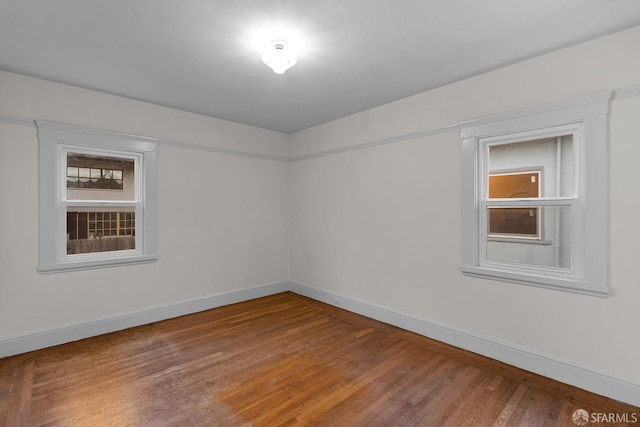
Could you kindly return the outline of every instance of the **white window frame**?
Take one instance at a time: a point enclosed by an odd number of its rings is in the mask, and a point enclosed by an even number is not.
[[[604,93],[561,103],[472,121],[461,124],[462,156],[462,261],[461,270],[464,275],[606,297],[610,291],[608,284],[608,244],[609,238],[608,201],[608,121],[610,93]],[[573,133],[574,177],[574,194],[567,197],[541,197],[534,200],[502,199],[488,199],[487,191],[488,175],[488,147],[492,144],[509,143],[560,135]],[[488,240],[486,207],[490,206],[511,207],[522,207],[528,203],[532,206],[568,206],[572,208],[571,240],[572,268],[561,268],[490,261],[486,259],[486,245]]]
[[[37,270],[41,273],[47,273],[151,262],[157,260],[157,241],[156,237],[157,223],[156,207],[157,203],[157,166],[156,162],[157,142],[152,139],[99,130],[59,124],[43,121],[36,121],[39,141],[39,265]],[[100,207],[113,207],[134,208],[136,215],[135,249],[67,255],[66,247],[66,220],[68,207]],[[66,172],[67,152],[132,159],[134,163],[135,183],[135,195],[132,201],[67,200]]]

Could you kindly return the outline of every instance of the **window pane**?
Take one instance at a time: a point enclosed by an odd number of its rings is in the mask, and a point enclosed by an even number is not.
[[[97,169],[93,168],[91,170],[91,180],[93,185],[95,186],[98,181],[101,177],[101,169]]]
[[[533,207],[529,208],[488,208],[488,236],[518,237],[535,238],[540,239],[539,221],[540,213],[539,208]]]
[[[79,188],[89,188],[91,187],[90,182],[90,168],[78,168],[79,176]]]
[[[67,208],[67,255],[76,254],[103,252],[135,249],[135,214],[134,209],[119,208],[75,208]]]
[[[512,264],[552,267],[567,269],[571,268],[572,263],[571,244],[571,206],[555,206],[550,207],[515,208],[489,208],[487,213],[489,232],[486,244],[486,261],[502,262]],[[492,221],[498,222],[497,217],[504,222],[492,229]],[[507,235],[501,235],[498,230],[503,231]],[[533,222],[530,218],[535,218],[535,227]],[[538,231],[533,234],[534,228]]]
[[[540,197],[540,171],[531,171],[533,172],[510,173],[493,174],[489,176],[489,198],[535,198]]]
[[[133,159],[91,155],[79,153],[67,153],[67,200],[125,200],[130,201],[135,200],[135,163]]]
[[[67,167],[67,187],[74,188],[78,187],[78,181],[79,183],[78,174],[78,168],[76,167]]]
[[[489,146],[489,168],[490,174],[488,186],[488,197],[493,198],[555,197],[572,197],[575,191],[574,175],[573,134],[555,137],[539,139],[520,142]]]

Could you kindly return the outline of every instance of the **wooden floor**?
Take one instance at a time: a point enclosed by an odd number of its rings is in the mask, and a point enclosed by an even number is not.
[[[0,426],[344,426],[575,426],[571,415],[580,407],[591,413],[639,414],[640,410],[431,340],[291,293],[285,293],[8,358],[0,359]],[[605,426],[624,425],[612,423],[588,424]]]

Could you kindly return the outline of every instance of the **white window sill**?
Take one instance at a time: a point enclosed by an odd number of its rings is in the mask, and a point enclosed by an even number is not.
[[[590,283],[574,278],[567,278],[547,277],[542,275],[528,274],[522,274],[498,270],[492,268],[488,268],[469,266],[461,266],[462,273],[467,276],[485,278],[512,283],[516,283],[543,288],[560,290],[570,292],[602,297],[607,297],[610,292],[610,288],[607,284],[603,285]]]
[[[64,262],[55,264],[42,264],[38,266],[37,271],[42,274],[46,274],[72,271],[93,269],[118,266],[151,263],[157,261],[158,256],[154,254],[155,255],[141,255],[131,256],[124,258],[118,258],[95,260],[91,260]]]

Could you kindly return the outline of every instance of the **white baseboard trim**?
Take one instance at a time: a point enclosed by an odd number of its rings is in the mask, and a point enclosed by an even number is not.
[[[289,288],[292,292],[404,329],[508,364],[588,391],[636,406],[640,406],[640,384],[629,381],[609,373],[546,353],[512,343],[489,337],[431,320],[419,318],[396,312],[389,309],[339,294],[321,290],[299,282],[290,282]]]
[[[5,357],[74,341],[116,331],[185,315],[283,292],[288,291],[290,286],[288,282],[276,282],[192,299],[174,303],[156,306],[134,311],[116,314],[84,321],[55,326],[26,333],[0,337],[0,357]]]

